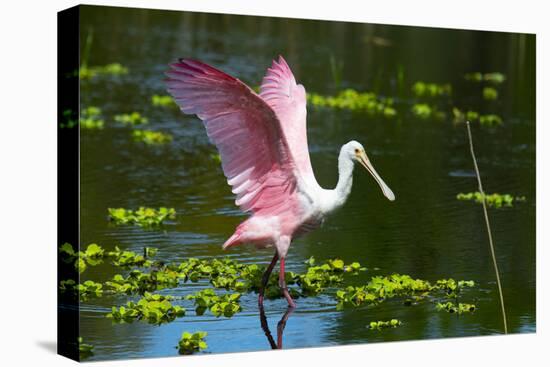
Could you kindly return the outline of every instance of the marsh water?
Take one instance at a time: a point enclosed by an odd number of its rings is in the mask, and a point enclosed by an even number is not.
[[[368,270],[346,280],[346,284],[365,284],[372,276],[399,273],[431,281],[448,277],[476,281],[476,286],[464,295],[464,301],[477,304],[475,313],[459,315],[436,311],[430,300],[408,308],[399,300],[389,300],[377,306],[336,310],[336,302],[330,292],[297,300],[298,308],[289,316],[283,336],[283,348],[291,348],[501,334],[502,320],[481,205],[455,199],[458,193],[478,190],[464,126],[452,124],[452,105],[500,115],[504,124],[494,127],[473,126],[474,141],[485,190],[527,198],[513,207],[489,210],[511,333],[535,332],[535,36],[517,34],[192,13],[91,7],[81,8],[81,40],[93,34],[87,65],[103,65],[116,62],[130,68],[127,75],[98,77],[81,83],[81,107],[100,106],[106,124],[103,130],[81,130],[81,244],[97,243],[107,249],[119,247],[140,253],[145,245],[159,248],[157,259],[174,263],[190,257],[208,258],[229,257],[247,263],[268,264],[273,251],[242,247],[223,252],[221,245],[245,217],[238,209],[218,163],[210,157],[215,151],[197,117],[183,115],[177,109],[152,106],[151,95],[166,94],[162,80],[168,63],[180,57],[193,57],[213,65],[256,87],[273,58],[283,54],[305,90],[330,96],[347,87],[395,98],[398,115],[390,119],[357,111],[308,107],[308,138],[312,163],[318,182],[327,189],[335,186],[337,178],[337,156],[341,145],[352,139],[362,142],[374,166],[396,195],[396,202],[387,201],[370,175],[359,166],[355,171],[353,189],[347,204],[316,231],[294,241],[287,260],[287,270],[303,271],[310,255],[320,261],[337,257],[348,263],[358,261]],[[187,308],[187,315],[160,327],[146,323],[114,324],[104,314],[135,296],[105,295],[81,303],[80,336],[95,346],[92,360],[178,355],[176,347],[182,331],[208,331],[206,353],[267,350],[271,347],[260,324],[256,293],[246,293],[240,298],[243,311],[232,317],[196,316],[190,301],[179,302]],[[452,84],[452,102],[441,102],[448,113],[443,121],[417,119],[409,112],[416,101],[410,90],[415,81]],[[114,225],[107,220],[107,207],[136,208],[140,206],[176,208],[178,216],[157,229]],[[114,115],[136,111],[150,119],[147,128],[173,134],[173,142],[160,146],[150,146],[132,141],[131,128],[113,122]],[[464,80],[465,72],[503,72],[507,80],[498,87],[499,99],[489,102],[481,98],[480,87]],[[267,321],[274,338],[287,305],[283,299],[265,301]],[[86,269],[81,278],[103,282],[124,271],[106,263]],[[399,328],[373,332],[365,327],[369,322],[393,318],[403,322]],[[176,289],[165,289],[160,293],[180,296],[205,287],[208,283],[187,283]]]

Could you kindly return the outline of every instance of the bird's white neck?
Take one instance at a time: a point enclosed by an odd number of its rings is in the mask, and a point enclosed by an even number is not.
[[[341,150],[338,160],[338,165],[339,177],[338,182],[335,189],[334,188],[335,198],[334,207],[335,209],[343,205],[347,199],[351,191],[353,180],[353,175],[354,163],[345,152],[344,150]]]

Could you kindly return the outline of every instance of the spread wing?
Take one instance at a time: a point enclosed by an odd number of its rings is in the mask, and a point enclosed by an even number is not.
[[[236,204],[244,211],[251,211],[255,214],[272,214],[294,208],[297,200],[297,181],[295,165],[278,116],[270,106],[252,90],[239,80],[199,61],[181,58],[178,62],[170,65],[171,69],[166,73],[168,90],[184,113],[197,115],[203,122],[210,140],[215,144],[220,154],[224,173],[233,192],[237,195]]]
[[[283,133],[288,143],[289,148],[301,178],[309,182],[316,183],[311,164],[308,148],[306,124],[306,93],[304,88],[301,84],[297,84],[290,68],[282,56],[279,56],[278,61],[273,60],[272,66],[268,70],[266,75],[263,79],[260,89],[260,95],[273,110],[281,123]]]

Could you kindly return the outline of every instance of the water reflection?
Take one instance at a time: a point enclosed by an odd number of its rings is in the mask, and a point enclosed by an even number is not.
[[[288,307],[286,311],[280,320],[277,324],[277,341],[276,343],[271,333],[265,313],[264,307],[260,305],[259,310],[260,321],[261,327],[265,334],[272,349],[283,349],[283,335],[286,324],[288,320],[292,314],[296,308]]]

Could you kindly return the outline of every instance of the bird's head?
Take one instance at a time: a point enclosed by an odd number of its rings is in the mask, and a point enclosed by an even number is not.
[[[368,157],[362,144],[356,141],[351,141],[343,146],[343,150],[352,161],[360,163],[373,177],[379,185],[384,195],[391,201],[395,201],[395,196],[391,189],[389,188],[378,174],[374,168]]]

